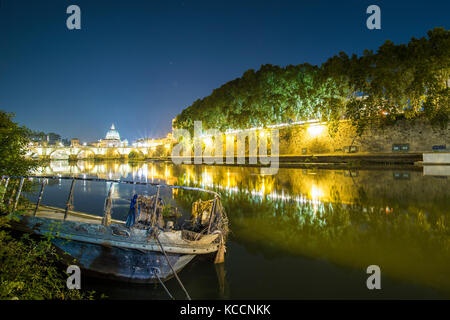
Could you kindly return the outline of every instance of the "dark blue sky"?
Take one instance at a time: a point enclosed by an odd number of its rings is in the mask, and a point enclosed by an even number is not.
[[[438,26],[450,29],[450,1],[439,0],[415,1],[364,1],[349,0],[333,1],[316,0],[302,1],[214,1],[185,1],[43,0],[26,1],[16,0],[0,0],[0,109],[16,113],[16,121],[32,129],[59,133],[67,138],[77,137],[84,141],[92,141],[103,137],[113,121],[123,137],[132,140],[146,136],[155,137],[164,136],[171,128],[171,120],[183,109],[199,98],[209,95],[213,89],[241,75],[246,70],[268,63],[282,65],[305,63],[319,64],[340,51],[361,54],[364,49],[375,49],[387,39],[400,43],[407,43],[411,37],[424,37],[427,30]],[[76,3],[81,9],[82,30],[71,31],[66,28],[66,7]],[[372,4],[380,5],[381,11],[382,29],[370,31],[366,27],[366,8]]]

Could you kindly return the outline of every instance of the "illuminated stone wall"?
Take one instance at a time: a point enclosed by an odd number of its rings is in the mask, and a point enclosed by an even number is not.
[[[342,121],[339,125],[338,131],[331,137],[325,124],[317,129],[307,125],[292,126],[280,129],[280,155],[324,154],[329,153],[338,154],[347,153],[350,149],[347,148],[352,146],[357,148],[350,151],[361,153],[391,153],[393,149],[393,145],[409,145],[409,152],[417,152],[432,151],[433,146],[442,145],[446,145],[446,150],[450,150],[450,124],[444,129],[438,128],[434,128],[428,123],[421,121],[412,122],[401,120],[392,125],[381,128],[379,126],[371,125],[365,130],[361,136],[357,135],[354,127],[347,121]]]

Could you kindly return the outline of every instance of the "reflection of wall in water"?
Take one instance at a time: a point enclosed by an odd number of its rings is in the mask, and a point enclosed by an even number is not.
[[[291,169],[281,168],[276,176],[260,176],[258,168],[251,168],[216,166],[196,166],[188,165],[174,169],[184,184],[197,183],[206,187],[218,187],[226,191],[235,192],[244,190],[255,196],[266,196],[273,199],[296,200],[303,197],[324,202],[334,202],[338,193],[340,202],[347,203],[360,202],[371,205],[380,205],[384,206],[399,203],[406,207],[410,205],[422,206],[427,205],[448,205],[448,192],[450,185],[449,181],[444,177],[423,176],[422,171],[400,170],[328,170],[306,169]]]
[[[313,185],[320,190],[322,195],[321,200],[327,202],[333,200],[333,192],[338,191],[342,202],[347,203],[352,203],[361,201],[361,203],[387,205],[395,203],[399,203],[405,206],[412,205],[422,206],[425,205],[441,205],[445,206],[445,200],[448,206],[448,192],[450,185],[448,179],[429,176],[423,176],[422,171],[368,170],[349,171],[347,170],[314,170],[280,169],[277,179],[278,185],[291,185],[290,189],[303,194],[310,192]]]
[[[393,203],[400,203],[406,205],[445,205],[448,201],[448,192],[450,183],[446,177],[423,176],[422,171],[394,170],[337,170],[293,169],[281,168],[276,176],[261,176],[259,168],[191,165],[175,166],[169,163],[103,161],[105,162],[79,161],[74,164],[67,161],[52,161],[48,167],[44,168],[43,174],[66,174],[89,175],[107,179],[124,179],[151,182],[164,182],[170,184],[193,184],[209,188],[218,188],[225,192],[233,192],[244,191],[255,197],[266,197],[277,200],[293,200],[310,199],[322,202],[333,202],[338,192],[340,201],[344,203],[350,203],[361,202],[372,205],[389,205]]]

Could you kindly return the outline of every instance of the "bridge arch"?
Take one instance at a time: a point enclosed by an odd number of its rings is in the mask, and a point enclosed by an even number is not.
[[[70,153],[65,149],[63,148],[59,148],[54,150],[49,154],[50,158],[50,159],[59,160],[68,160],[69,158]]]
[[[141,150],[137,149],[133,149],[129,151],[128,156],[129,159],[138,159],[145,158],[145,155]]]
[[[108,147],[109,148],[104,148],[101,152],[102,156],[108,158],[119,158],[121,157],[121,153],[119,149],[118,148]]]
[[[29,148],[25,155],[27,157],[29,157],[35,159],[40,157],[40,154],[38,150],[34,148]]]
[[[77,159],[87,159],[94,158],[96,154],[95,153],[93,150],[85,148],[87,149],[85,149],[80,150],[77,154]]]

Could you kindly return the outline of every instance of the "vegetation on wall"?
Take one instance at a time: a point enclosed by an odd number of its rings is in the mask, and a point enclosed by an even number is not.
[[[246,71],[241,77],[231,81],[216,89],[207,97],[197,100],[177,116],[173,127],[193,130],[194,121],[202,121],[205,129],[214,128],[223,131],[227,129],[241,129],[304,120],[317,119],[334,122],[341,119],[351,119],[354,124],[363,129],[368,120],[379,119],[391,120],[401,117],[411,119],[421,116],[444,126],[449,122],[450,106],[450,31],[440,28],[436,28],[428,32],[428,37],[413,39],[407,44],[394,45],[391,41],[387,41],[375,52],[366,49],[360,58],[355,54],[349,56],[343,52],[330,58],[319,67],[305,63],[300,65],[282,67],[266,64],[256,71],[252,69]]]

